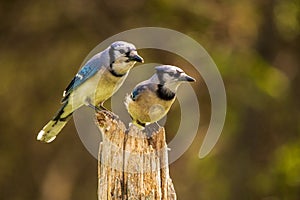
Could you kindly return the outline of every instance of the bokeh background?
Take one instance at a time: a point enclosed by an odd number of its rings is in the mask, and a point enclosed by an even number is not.
[[[230,0],[226,1],[216,0],[207,1],[185,0],[133,0],[129,1],[79,0],[28,1],[14,0],[10,1],[0,0],[0,64],[1,68],[0,91],[0,199],[15,200],[35,199],[48,200],[71,200],[96,199],[97,183],[97,162],[86,150],[79,139],[72,120],[55,142],[50,145],[42,144],[36,141],[36,135],[58,108],[62,92],[76,72],[87,54],[99,43],[112,35],[131,28],[154,26],[170,28],[188,35],[203,45],[216,63],[222,75],[227,93],[228,107],[226,123],[220,139],[208,157],[200,160],[197,155],[210,119],[210,101],[205,83],[200,80],[194,88],[202,91],[198,94],[201,110],[200,131],[193,144],[182,157],[170,166],[171,174],[179,199],[220,200],[234,199],[293,200],[300,200],[300,71],[300,1],[294,0]],[[161,56],[164,52],[146,50],[139,52],[151,62],[176,64],[181,62],[175,56]],[[170,118],[167,124],[168,139],[172,139],[172,130],[176,129],[177,122]],[[172,116],[178,111],[176,103],[172,109]]]

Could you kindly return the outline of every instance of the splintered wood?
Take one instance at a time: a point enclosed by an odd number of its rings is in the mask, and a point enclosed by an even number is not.
[[[100,143],[98,159],[98,200],[176,200],[176,195],[172,181],[169,175],[167,148],[165,140],[165,133],[164,128],[156,126],[143,131],[132,124],[127,131],[123,122],[118,119],[114,119],[111,113],[103,111],[96,114],[99,128],[102,134],[103,141]]]

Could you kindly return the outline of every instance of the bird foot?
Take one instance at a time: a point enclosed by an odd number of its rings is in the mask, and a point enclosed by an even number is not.
[[[101,110],[102,114],[103,113],[108,117],[114,120],[119,120],[119,116],[112,112],[108,110]]]
[[[149,138],[153,136],[152,135],[158,132],[161,127],[157,122],[150,124],[145,126],[144,132],[145,132],[147,137]]]

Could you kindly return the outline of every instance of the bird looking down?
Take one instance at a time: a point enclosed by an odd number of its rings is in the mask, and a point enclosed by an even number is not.
[[[122,41],[118,41],[113,43],[103,51],[95,55],[87,61],[72,80],[63,93],[62,106],[52,120],[49,121],[38,134],[37,139],[38,140],[48,143],[52,142],[66,124],[75,110],[84,105],[88,106],[97,110],[104,109],[103,104],[109,98],[118,90],[125,80],[130,70],[135,64],[137,62],[143,62],[143,58],[138,55],[136,48],[133,44]]]
[[[132,93],[125,98],[125,104],[134,124],[141,128],[145,127],[145,125],[156,122],[163,118],[167,113],[174,102],[176,97],[176,93],[179,85],[184,82],[193,82],[196,80],[188,75],[181,69],[175,66],[169,65],[163,65],[155,67],[156,73],[150,78],[140,83],[133,89]]]

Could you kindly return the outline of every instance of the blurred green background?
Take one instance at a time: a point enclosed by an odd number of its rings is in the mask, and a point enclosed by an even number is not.
[[[81,0],[25,1],[17,0],[9,1],[1,0],[0,5],[0,64],[1,68],[0,105],[2,111],[0,117],[0,199],[19,200],[27,199],[56,200],[69,200],[96,199],[97,181],[97,162],[85,149],[76,133],[73,121],[69,123],[55,142],[50,145],[39,143],[35,139],[38,132],[58,109],[62,91],[74,75],[85,57],[96,45],[108,37],[131,28],[154,26],[170,28],[188,35],[203,45],[219,67],[227,90],[228,106],[226,123],[220,139],[209,156],[201,160],[197,157],[199,149],[209,122],[210,112],[210,101],[205,83],[198,81],[201,114],[200,131],[193,144],[183,156],[169,167],[179,199],[220,200],[236,199],[291,200],[300,200],[300,74],[299,70],[300,58],[300,1],[292,0],[278,1],[272,0],[231,0],[226,1],[216,0],[207,1],[185,0],[151,0],[111,1]],[[141,51],[141,56],[154,58],[150,61],[176,63],[176,56],[169,60],[151,52]],[[168,133],[172,132],[171,123],[167,123]]]

